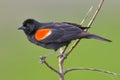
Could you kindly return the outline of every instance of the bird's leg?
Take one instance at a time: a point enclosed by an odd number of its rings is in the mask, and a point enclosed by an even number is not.
[[[63,55],[65,53],[66,49],[67,49],[69,44],[67,45],[66,45],[62,53]]]
[[[64,54],[68,46],[67,44],[64,49],[64,51],[61,46],[60,51],[60,55],[59,53],[58,57],[66,57],[65,54]]]
[[[40,63],[44,63],[46,58],[45,56],[40,56]]]
[[[61,46],[60,50],[60,54],[65,54],[63,52],[63,48]]]

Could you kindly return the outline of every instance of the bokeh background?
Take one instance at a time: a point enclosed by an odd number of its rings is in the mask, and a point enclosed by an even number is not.
[[[91,16],[96,8],[100,0],[0,0],[0,80],[58,80],[58,76],[44,65],[40,64],[39,57],[40,55],[44,55],[50,52],[51,51],[43,48],[42,48],[30,43],[26,38],[26,37],[22,31],[18,31],[17,29],[22,23],[25,19],[29,18],[33,18],[42,22],[67,22],[80,23],[86,12],[87,12],[91,5],[93,5],[94,9],[93,10],[83,25],[86,26],[89,21]],[[82,40],[76,48],[66,60],[64,65],[65,69],[73,67],[92,67],[100,69],[108,70],[113,72],[120,73],[120,29],[120,9],[119,11],[120,5],[120,0],[105,0],[104,4],[92,27],[89,31],[90,32],[103,36],[112,40],[114,42],[110,43],[94,40]],[[70,73],[65,76],[65,80],[120,80],[120,77],[112,76],[110,75],[97,72],[85,71],[75,71]],[[47,60],[53,67],[58,68],[57,61],[57,57],[58,53],[54,54],[47,58]]]

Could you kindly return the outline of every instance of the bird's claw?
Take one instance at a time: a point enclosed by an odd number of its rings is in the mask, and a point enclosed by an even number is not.
[[[59,54],[57,57],[57,58],[61,57],[60,58],[66,57],[66,55],[62,53],[63,54]]]
[[[45,62],[46,56],[40,56],[40,62],[43,63]]]

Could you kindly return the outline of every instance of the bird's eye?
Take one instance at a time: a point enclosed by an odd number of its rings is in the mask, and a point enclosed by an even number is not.
[[[32,24],[27,24],[26,26],[26,30],[28,30],[33,31],[35,26]]]
[[[30,27],[32,25],[28,23],[27,25],[26,23],[26,27]]]

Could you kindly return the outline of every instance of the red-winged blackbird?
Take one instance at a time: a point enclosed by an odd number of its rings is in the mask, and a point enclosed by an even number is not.
[[[17,29],[23,30],[27,37],[29,41],[39,46],[41,46],[48,49],[52,49],[56,51],[57,50],[61,47],[66,46],[73,40],[78,39],[87,38],[87,39],[91,38],[99,40],[108,41],[106,42],[111,42],[111,40],[106,39],[102,37],[98,36],[94,34],[89,33],[85,31],[84,30],[88,27],[83,27],[80,25],[72,23],[64,22],[53,22],[45,23],[41,23],[33,19],[28,19],[24,21],[22,26]]]

